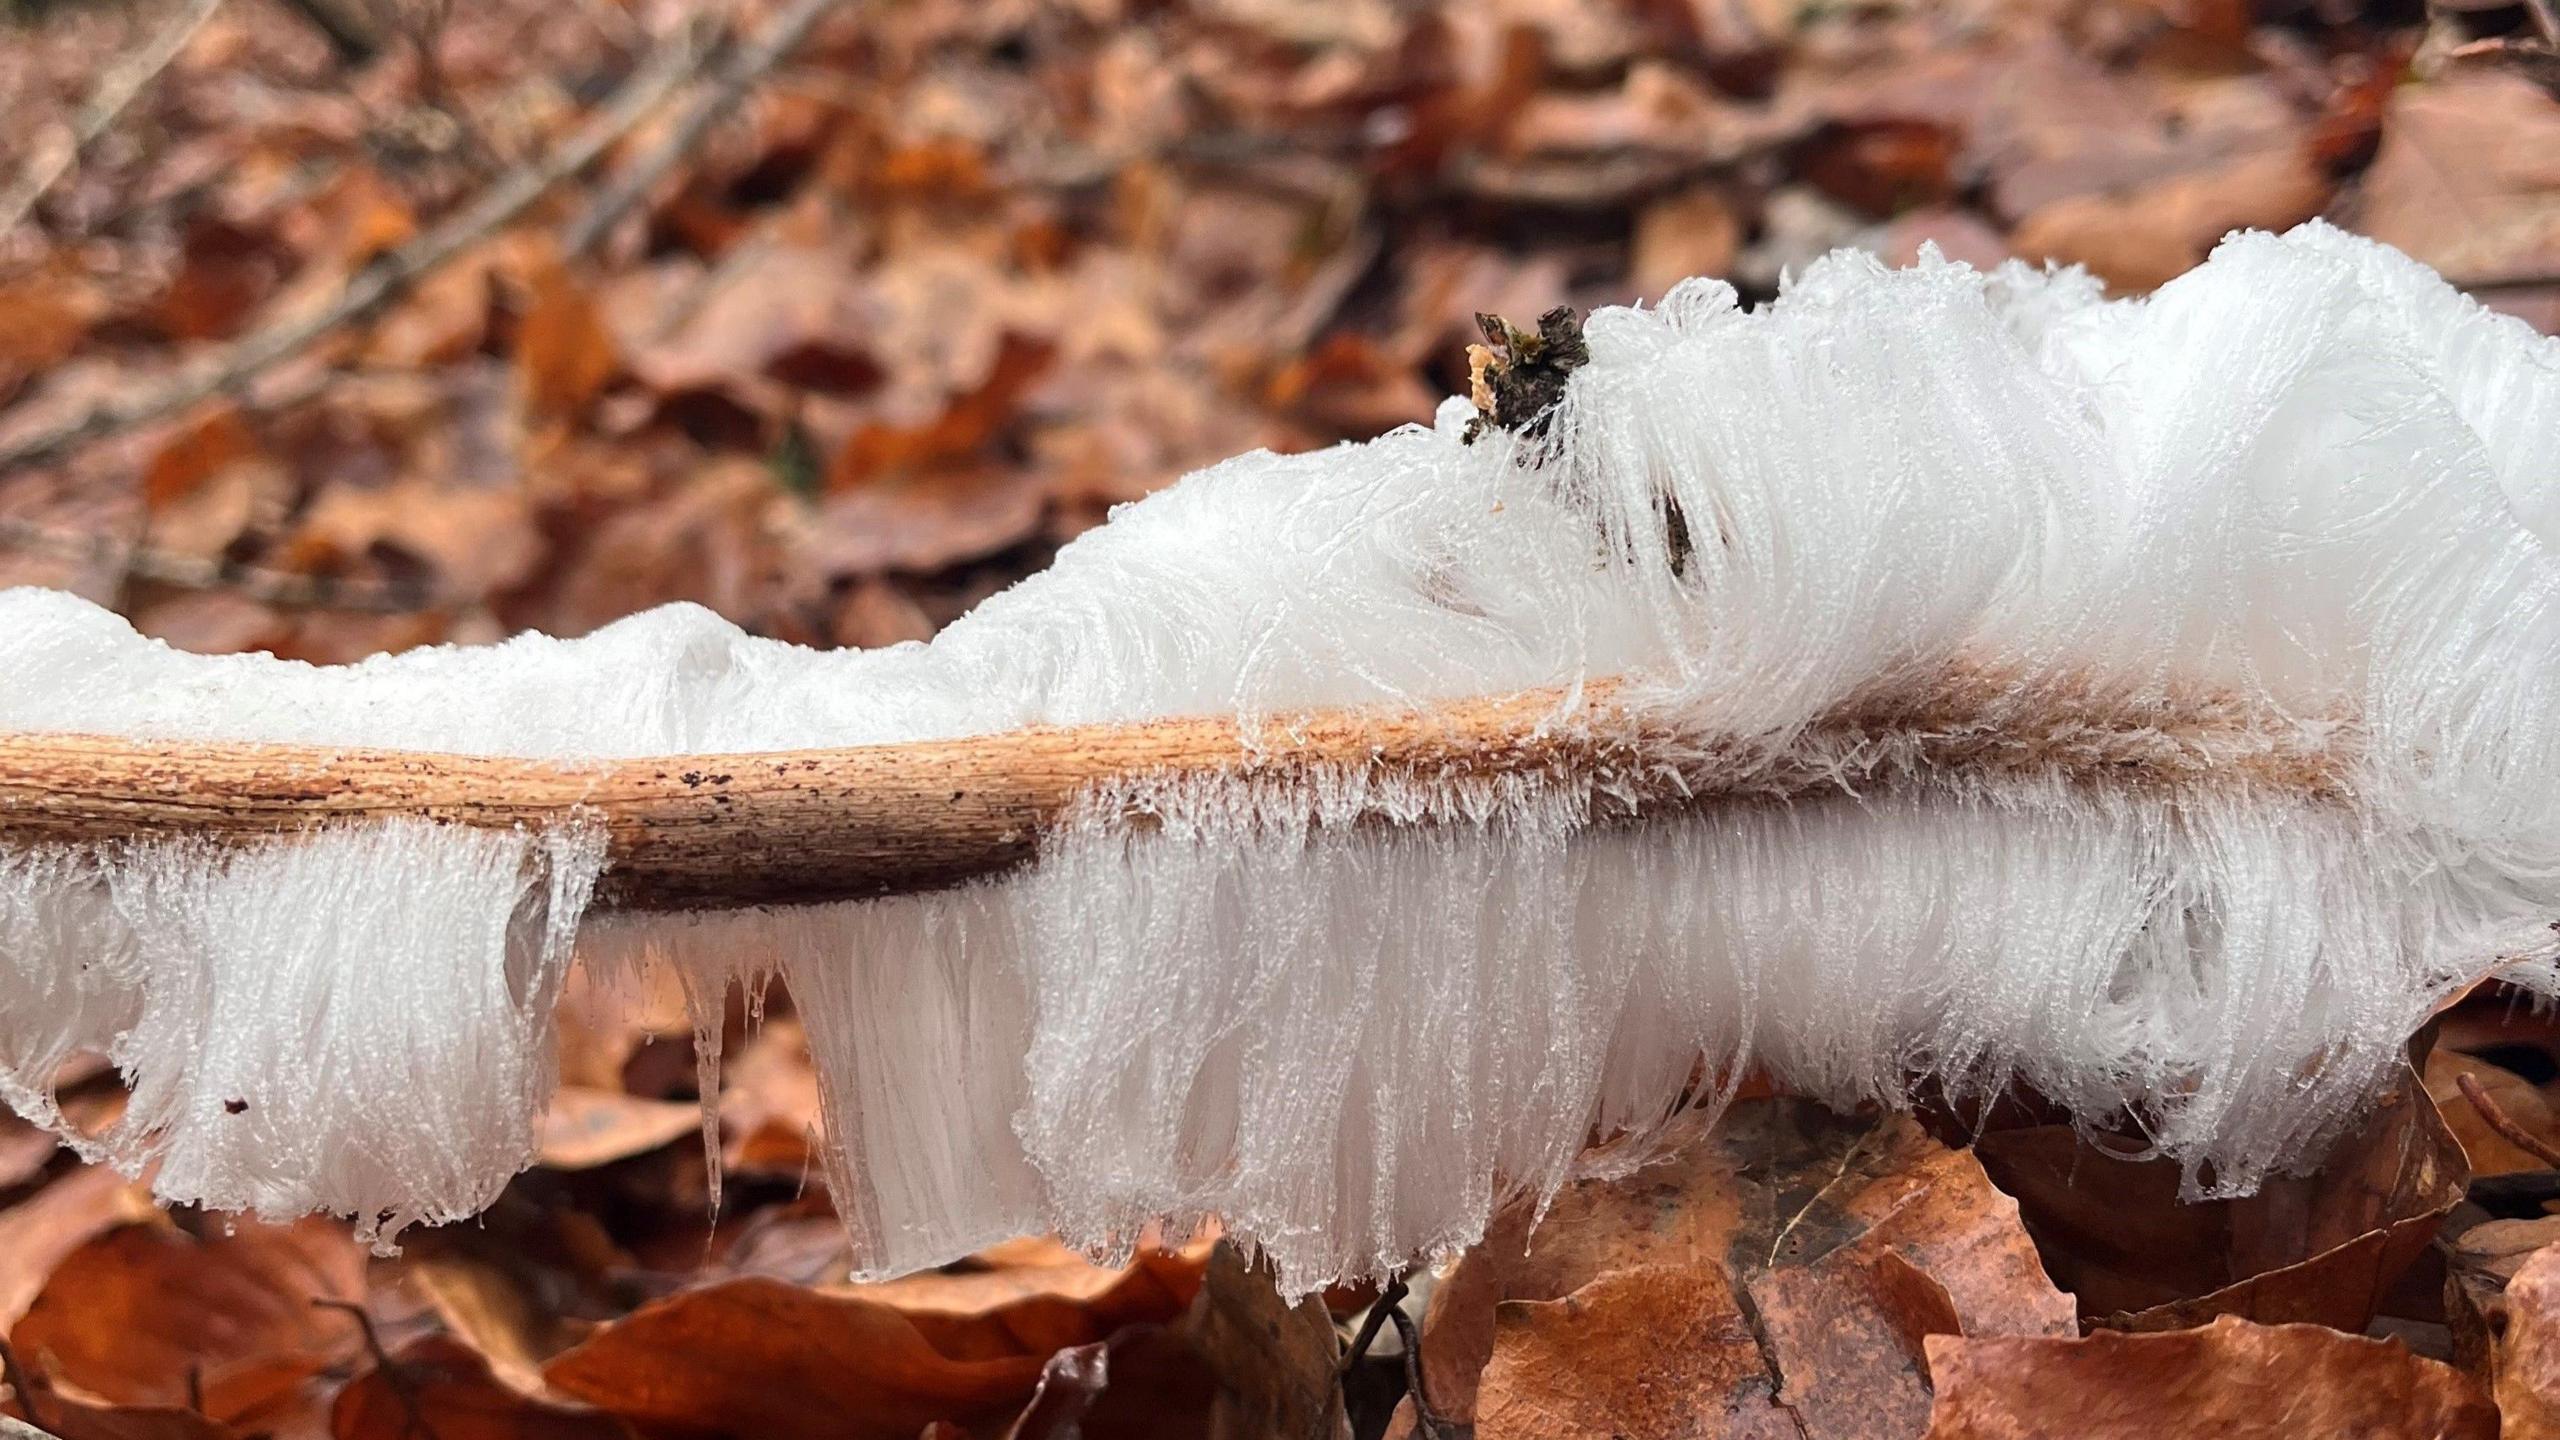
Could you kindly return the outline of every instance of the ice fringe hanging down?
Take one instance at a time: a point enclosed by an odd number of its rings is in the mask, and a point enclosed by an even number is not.
[[[2083,274],[1828,258],[1755,313],[1713,281],[1589,319],[1590,360],[1543,432],[1460,443],[1468,406],[1360,446],[1231,460],[1130,508],[927,645],[820,654],[750,637],[694,607],[660,609],[572,643],[540,637],[328,667],[175,654],[67,595],[0,594],[0,730],[307,742],[577,758],[853,745],[1178,714],[1237,714],[1276,732],[1310,707],[1403,706],[1557,686],[1552,728],[1570,733],[1593,681],[1649,720],[1663,776],[1714,766],[1740,797],[1603,824],[1619,775],[1494,784],[1328,770],[1217,779],[1130,775],[1097,787],[1019,872],[935,895],[761,911],[582,917],[603,853],[591,834],[492,834],[387,820],[227,850],[184,845],[0,855],[0,1092],[51,1124],[47,1078],[73,1049],[105,1051],[136,1087],[131,1113],[85,1147],[132,1170],[157,1159],[163,1196],[278,1215],[327,1208],[384,1228],[469,1214],[525,1163],[551,1069],[548,1013],[571,956],[676,964],[699,995],[770,970],[788,977],[824,1074],[833,1189],[866,1271],[903,1271],[1046,1227],[1108,1252],[1153,1219],[1222,1215],[1300,1290],[1471,1242],[1497,1202],[1639,1152],[1686,1095],[1753,1062],[1820,1097],[1898,1097],[1922,1077],[1976,1089],[2020,1078],[2095,1118],[2132,1106],[2200,1191],[2237,1192],[2314,1150],[2356,1110],[2428,1003],[2488,967],[2548,964],[2560,905],[2560,422],[2560,345],[2481,309],[2396,252],[2320,227],[2238,238],[2149,300],[2106,303]]]

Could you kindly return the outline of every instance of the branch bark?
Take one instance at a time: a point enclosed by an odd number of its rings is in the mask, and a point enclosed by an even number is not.
[[[2106,787],[2252,783],[2317,795],[2340,793],[2350,747],[2231,707],[2048,707],[2023,717],[1997,683],[1966,675],[1907,703],[1845,707],[1780,750],[1702,740],[1618,703],[1605,685],[1568,724],[1553,724],[1565,697],[1553,690],[1471,700],[1426,711],[1329,710],[1251,732],[1231,718],[1182,718],[1124,725],[1030,729],[956,740],[812,751],[563,762],[362,749],[48,735],[0,736],[0,843],[94,845],[169,839],[248,841],[341,822],[401,815],[492,829],[594,822],[606,831],[609,862],[599,901],[623,909],[707,909],[868,897],[948,887],[1031,858],[1041,834],[1101,781],[1209,775],[1290,780],[1324,772],[1445,787],[1462,781],[1590,783],[1604,813],[1626,815],[1713,803],[1758,803],[1962,769],[1978,774],[2036,770]]]

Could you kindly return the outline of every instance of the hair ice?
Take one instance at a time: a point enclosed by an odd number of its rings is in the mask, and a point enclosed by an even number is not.
[[[1019,872],[936,895],[783,910],[587,921],[585,948],[677,964],[704,1007],[734,978],[780,972],[803,1010],[824,1084],[833,1190],[868,1270],[906,1270],[1035,1228],[1109,1251],[1154,1219],[1220,1215],[1300,1290],[1472,1242],[1496,1201],[1639,1156],[1681,1098],[1753,1064],[1826,1099],[1897,1098],[1924,1077],[1976,1090],[2020,1078],[2093,1118],[2133,1105],[2201,1191],[2235,1192],[2317,1150],[2356,1110],[2429,1003],[2487,969],[2550,958],[2560,890],[2560,344],[2480,308],[2398,254],[2315,223],[2284,237],[2241,235],[2148,300],[2106,302],[2080,273],[1830,257],[1757,312],[1712,281],[1588,320],[1590,356],[1540,435],[1461,440],[1467,406],[1359,446],[1230,460],[1128,508],[927,644],[822,654],[747,636],[697,608],[670,606],[571,642],[535,636],[329,667],[173,653],[66,595],[0,593],[0,729],[349,744],[578,759],[849,745],[1207,712],[1283,727],[1294,712],[1554,688],[1563,730],[1593,681],[1653,720],[1665,763],[1821,779],[1630,822],[1595,821],[1605,777],[1474,788],[1346,771],[1106,781]],[[436,1220],[468,1212],[529,1157],[559,968],[601,857],[592,836],[500,836],[387,822],[280,839],[244,854],[181,846],[0,855],[0,1096],[48,1122],[47,1076],[75,1048],[104,1049],[136,1086],[135,1113],[95,1147],[127,1165],[160,1158],[162,1193],[221,1205]],[[1979,765],[1915,760],[1913,718],[1959,690]],[[2176,759],[2171,783],[2109,784],[2083,761],[2103,744]],[[2242,716],[2210,744],[2167,716]]]

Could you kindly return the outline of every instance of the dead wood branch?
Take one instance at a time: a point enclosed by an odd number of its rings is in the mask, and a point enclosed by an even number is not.
[[[656,49],[605,104],[539,162],[504,175],[461,211],[356,273],[334,301],[307,314],[279,319],[162,386],[123,403],[104,405],[0,447],[0,472],[48,459],[94,440],[182,413],[204,400],[231,391],[343,325],[365,317],[480,240],[511,222],[556,184],[593,164],[610,146],[633,129],[700,66],[707,51],[698,27],[685,26]]]
[[[754,83],[800,46],[822,18],[844,0],[798,0],[775,20],[751,44],[729,53],[714,69],[702,93],[655,150],[614,176],[562,236],[562,250],[573,257],[587,252],[687,156],[697,150],[710,131],[741,102]]]
[[[1966,676],[1913,704],[1847,707],[1778,752],[1702,741],[1600,696],[1562,725],[1557,691],[1470,700],[1424,711],[1330,710],[1250,730],[1227,717],[1013,731],[973,738],[828,750],[564,762],[347,748],[46,735],[0,736],[0,843],[109,843],[166,838],[259,839],[344,820],[406,815],[486,828],[600,823],[609,843],[603,903],[628,908],[715,908],[873,896],[939,888],[1005,869],[1033,855],[1040,833],[1100,782],[1193,774],[1287,779],[1325,773],[1426,784],[1590,782],[1602,813],[1628,814],[1721,801],[1754,804],[1962,768],[1975,774],[2035,771],[2107,786],[2261,784],[2319,796],[2339,793],[2349,746],[2336,733],[2323,743],[2233,707],[2044,709],[2042,721],[2023,724],[1996,683]]]

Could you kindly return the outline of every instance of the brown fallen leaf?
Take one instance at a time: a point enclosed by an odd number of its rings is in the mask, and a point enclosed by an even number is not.
[[[519,397],[527,418],[537,423],[565,423],[580,417],[621,370],[622,362],[597,300],[559,258],[547,249],[530,256],[525,268],[526,309],[517,327],[515,365]]]
[[[1974,1149],[1999,1189],[2014,1197],[2056,1283],[2076,1294],[2081,1315],[2116,1329],[2182,1329],[2228,1313],[2264,1323],[2314,1322],[2352,1333],[2363,1330],[2392,1284],[2422,1253],[2468,1181],[2462,1151],[2411,1074],[2404,1077],[2310,1174],[2272,1177],[2252,1197],[2197,1203],[2181,1202],[2179,1167],[2163,1160],[2127,1161],[2087,1142],[2066,1125],[2032,1125],[1980,1135]]]
[[[1678,1437],[1796,1440],[1806,1433],[1774,1396],[1767,1357],[1726,1277],[1712,1267],[1640,1266],[1603,1274],[1558,1300],[1504,1302],[1495,1313],[1491,1355],[1480,1380],[1473,1429],[1478,1436],[1608,1435],[1660,1440]]]
[[[0,1334],[10,1333],[43,1291],[55,1268],[93,1238],[117,1227],[157,1216],[146,1188],[133,1184],[106,1167],[84,1166],[70,1171],[0,1212]]]
[[[837,1288],[839,1292],[883,1303],[947,1334],[961,1325],[983,1328],[1022,1353],[1044,1354],[1096,1342],[1129,1325],[1165,1322],[1183,1314],[1198,1297],[1217,1242],[1213,1234],[1171,1252],[1143,1246],[1126,1268],[1099,1267],[1052,1239],[1029,1238],[1006,1242],[954,1264],[879,1283]]]
[[[2357,1437],[2361,1440],[2496,1440],[2499,1413],[2475,1382],[2452,1367],[2412,1355],[2399,1342],[2368,1339],[2312,1325],[2261,1326],[2227,1315],[2202,1328],[2149,1334],[2098,1333],[2076,1338],[1930,1336],[1927,1361],[1938,1390],[1926,1440],[2021,1440],[2065,1434],[2085,1440],[2302,1440],[2316,1436]]]
[[[2463,69],[2429,82],[2398,87],[2385,110],[2380,151],[2365,176],[2348,218],[2357,228],[2435,267],[2457,285],[2547,281],[2560,271],[2560,101],[2521,75],[2492,69]]]
[[[2248,155],[2122,191],[2070,196],[2053,201],[2022,218],[2009,237],[2009,245],[2022,259],[2083,264],[2118,293],[2152,290],[2201,263],[2217,241],[2230,230],[2248,228],[2282,231],[2319,213],[2330,197],[2332,184],[2307,151],[2288,147]]]
[[[1729,271],[1741,247],[1745,225],[1731,198],[1715,186],[1697,186],[1646,204],[1636,216],[1628,268],[1628,286],[1639,298],[1658,299],[1676,283],[1692,277],[1721,277]]]
[[[68,1394],[36,1381],[30,1387],[37,1391],[32,1409],[44,1428],[20,1432],[0,1417],[0,1440],[238,1440],[241,1431],[182,1406],[118,1406]],[[11,1408],[23,1414],[29,1409],[26,1397],[14,1397]]]
[[[331,1440],[413,1440],[424,1435],[439,1440],[631,1440],[632,1428],[616,1418],[585,1407],[568,1406],[532,1398],[498,1381],[487,1362],[469,1346],[446,1336],[426,1336],[358,1376],[339,1391],[330,1414]]]
[[[399,1272],[404,1285],[424,1299],[446,1330],[478,1355],[496,1381],[527,1395],[544,1394],[541,1365],[583,1337],[585,1327],[555,1311],[558,1283],[520,1246],[466,1237],[447,1242],[440,1238],[409,1243]]]
[[[2560,1244],[2560,1215],[2528,1219],[2492,1218],[2474,1206],[2465,1205],[2448,1224],[2448,1233],[2437,1243],[2444,1259],[2443,1307],[2454,1363],[2486,1384],[2495,1383],[2522,1307],[2545,1312],[2551,1297],[2536,1292],[2511,1297],[2511,1288],[2531,1261]],[[2549,1315],[2536,1313],[2537,1325],[2549,1326]]]
[[[1335,1370],[1338,1341],[1321,1299],[1311,1296],[1293,1307],[1282,1304],[1266,1272],[1251,1269],[1233,1247],[1220,1240],[1208,1255],[1197,1294],[1178,1322],[1131,1325],[1103,1340],[1058,1351],[1044,1367],[1038,1389],[1005,1437],[1019,1440],[1277,1440],[1349,1440],[1350,1431]]]
[[[564,1085],[556,1090],[542,1117],[539,1138],[538,1163],[556,1170],[586,1170],[660,1149],[679,1140],[698,1135],[702,1121],[698,1104],[652,1100],[594,1087]]]
[[[314,1219],[283,1227],[241,1222],[233,1233],[198,1238],[157,1217],[104,1232],[66,1256],[10,1336],[23,1357],[40,1357],[45,1372],[122,1406],[191,1404],[213,1419],[252,1428],[299,1409],[305,1382],[356,1353],[361,1338],[345,1316],[314,1307],[314,1300],[361,1300],[367,1257],[340,1220]]]
[[[1747,1100],[1672,1159],[1619,1180],[1571,1186],[1532,1231],[1526,1212],[1508,1210],[1433,1294],[1422,1343],[1424,1385],[1433,1410],[1484,1438],[1582,1435],[1602,1416],[1629,1415],[1629,1437],[1749,1434],[1781,1409],[1815,1436],[1916,1434],[1928,1410],[1928,1379],[1919,1342],[1929,1333],[2068,1335],[2076,1331],[2070,1300],[2048,1282],[2016,1213],[1971,1155],[1944,1147],[1906,1116],[1851,1120],[1798,1100]]]
[[[780,1439],[909,1440],[934,1420],[972,1423],[996,1418],[1022,1402],[1038,1383],[1046,1357],[1013,1350],[963,1359],[960,1346],[939,1344],[911,1318],[878,1301],[813,1292],[770,1280],[746,1277],[686,1290],[612,1323],[544,1367],[544,1378],[559,1391],[638,1424]],[[963,1325],[953,1340],[974,1338]]]
[[[2553,1440],[2560,1435],[2560,1244],[2533,1251],[2510,1280],[2504,1294],[2504,1322],[2496,1326],[2491,1375],[2492,1392],[2502,1412],[2502,1440]]]

